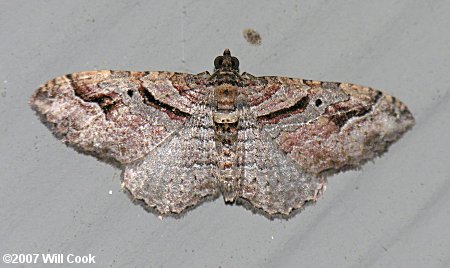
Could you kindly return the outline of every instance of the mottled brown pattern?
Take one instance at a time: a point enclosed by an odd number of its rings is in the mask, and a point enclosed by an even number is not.
[[[385,152],[390,144],[400,138],[401,134],[412,127],[414,120],[411,114],[403,104],[392,97],[372,89],[346,84],[343,88],[348,86],[352,89],[350,99],[328,107],[323,115],[306,124],[300,126],[294,131],[282,132],[276,140],[283,150],[299,163],[307,172],[317,175],[325,174],[329,175],[344,170],[357,168],[369,160]]]
[[[30,98],[30,104],[56,136],[80,151],[117,164],[123,169],[123,187],[128,190],[133,198],[140,200],[161,214],[180,213],[207,200],[222,194],[226,202],[248,204],[267,216],[288,215],[310,202],[316,201],[325,188],[326,176],[341,171],[360,167],[366,162],[382,154],[414,124],[414,118],[405,105],[390,95],[374,89],[347,83],[325,82],[273,76],[255,77],[247,73],[239,74],[239,60],[227,50],[214,61],[215,70],[213,74],[205,72],[196,75],[170,72],[95,71],[75,73],[53,79],[40,87]]]
[[[261,36],[256,30],[248,28],[243,30],[243,35],[247,42],[253,45],[259,46],[260,44],[261,46],[262,40]]]

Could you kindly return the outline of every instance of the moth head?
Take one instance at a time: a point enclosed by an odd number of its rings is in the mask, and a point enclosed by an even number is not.
[[[215,71],[234,72],[239,72],[239,60],[235,57],[231,56],[231,53],[229,49],[225,49],[224,53],[223,51],[223,56],[220,56],[216,57],[214,61]]]

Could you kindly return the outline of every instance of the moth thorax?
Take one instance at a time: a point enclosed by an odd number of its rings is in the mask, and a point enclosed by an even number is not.
[[[235,86],[228,84],[223,84],[216,87],[215,86],[214,93],[214,97],[215,101],[217,104],[217,109],[220,110],[235,110],[236,106],[236,100],[238,93],[238,88]]]

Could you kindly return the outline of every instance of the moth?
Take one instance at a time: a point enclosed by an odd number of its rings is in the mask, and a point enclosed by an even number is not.
[[[308,203],[315,202],[325,189],[326,177],[341,171],[358,168],[366,162],[380,155],[414,125],[414,118],[406,106],[394,97],[372,88],[347,83],[325,82],[275,76],[256,77],[250,74],[239,72],[239,60],[227,49],[214,60],[214,73],[191,74],[161,71],[132,72],[128,71],[91,71],[68,74],[49,81],[37,89],[28,102],[54,134],[65,143],[79,151],[120,166],[123,170],[122,185],[137,200],[161,214],[177,214],[206,200],[222,195],[226,203],[249,204],[266,215],[288,215]]]

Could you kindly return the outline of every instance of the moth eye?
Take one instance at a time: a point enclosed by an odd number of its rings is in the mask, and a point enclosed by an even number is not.
[[[317,107],[321,106],[323,102],[322,101],[321,99],[317,99],[315,102],[316,107]]]
[[[238,69],[239,67],[239,61],[236,57],[232,57],[232,65],[234,69]]]
[[[134,93],[133,90],[128,90],[127,93],[128,96],[131,97],[132,97]]]
[[[217,69],[221,67],[223,60],[223,56],[219,56],[215,58],[214,63],[215,68]]]

